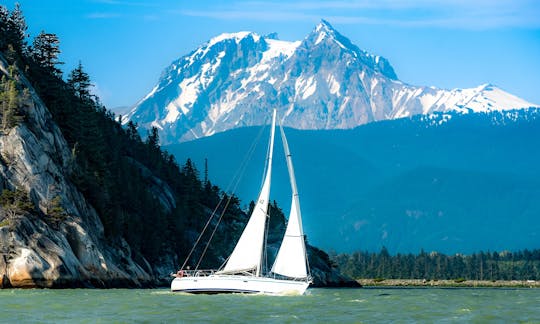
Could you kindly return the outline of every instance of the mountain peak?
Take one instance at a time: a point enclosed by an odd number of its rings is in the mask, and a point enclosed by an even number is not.
[[[304,40],[309,47],[316,47],[320,44],[332,44],[332,46],[337,46],[349,53],[357,60],[370,69],[382,74],[390,79],[397,80],[397,76],[394,71],[388,60],[380,56],[371,54],[361,49],[340,33],[327,21],[323,19],[320,21],[309,35]]]
[[[319,32],[322,30],[329,32],[335,32],[335,30],[331,24],[327,21],[323,19],[321,19],[321,21],[316,25],[315,30]]]
[[[477,88],[479,88],[482,90],[491,91],[494,89],[492,88],[497,88],[497,86],[491,83],[486,83],[481,85]]]
[[[329,37],[335,40],[343,37],[332,26],[327,20],[321,19],[321,21],[316,25],[314,29],[307,38],[313,41],[314,45],[321,43],[325,38]]]

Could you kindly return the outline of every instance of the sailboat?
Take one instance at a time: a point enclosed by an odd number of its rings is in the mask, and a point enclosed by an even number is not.
[[[272,162],[276,121],[276,109],[273,113],[269,148],[266,162],[267,166],[262,185],[257,201],[244,230],[232,253],[222,268],[217,270],[180,270],[176,275],[171,284],[171,290],[175,292],[196,293],[245,293],[301,295],[305,292],[312,280],[310,274],[302,225],[299,198],[289,146],[280,122],[280,130],[286,158],[292,193],[292,202],[286,230],[274,263],[269,273],[263,273],[263,259],[265,246],[264,242],[272,173]]]

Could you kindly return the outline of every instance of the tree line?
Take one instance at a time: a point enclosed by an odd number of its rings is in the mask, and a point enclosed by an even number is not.
[[[540,280],[540,249],[528,250],[513,252],[506,251],[502,252],[480,252],[469,255],[458,254],[448,255],[436,252],[428,253],[422,250],[419,254],[402,254],[390,255],[387,249],[383,247],[378,253],[364,251],[347,254],[341,254],[331,253],[331,259],[341,270],[345,274],[352,278],[373,279],[415,279],[438,280],[454,280],[458,279],[473,280]]]

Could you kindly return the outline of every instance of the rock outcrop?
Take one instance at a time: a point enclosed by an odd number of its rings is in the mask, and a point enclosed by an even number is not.
[[[308,246],[308,253],[311,271],[311,275],[313,279],[312,286],[317,287],[361,287],[360,283],[341,274],[338,268],[331,265],[333,264],[329,259],[327,254],[320,250],[312,246]]]

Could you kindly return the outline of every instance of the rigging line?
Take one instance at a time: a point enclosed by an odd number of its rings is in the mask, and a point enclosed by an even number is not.
[[[233,194],[245,173],[245,170],[254,153],[258,143],[263,133],[266,128],[266,125],[263,125],[260,129],[256,137],[252,142],[241,163],[239,167],[236,171],[231,181],[228,185],[225,192],[230,192],[232,187]]]
[[[221,271],[224,267],[225,265],[229,260],[232,254],[229,254],[229,255],[224,261],[218,269],[218,271]]]
[[[228,198],[227,202],[224,207],[213,230],[203,251],[195,268],[195,270],[197,270],[204,257],[213,238],[226,211],[231,201],[233,196],[232,195]]]
[[[222,197],[218,204],[217,205],[208,219],[203,229],[199,235],[196,241],[185,260],[181,267],[181,270],[183,270],[200,241],[205,232],[214,216],[216,213],[224,198]]]

